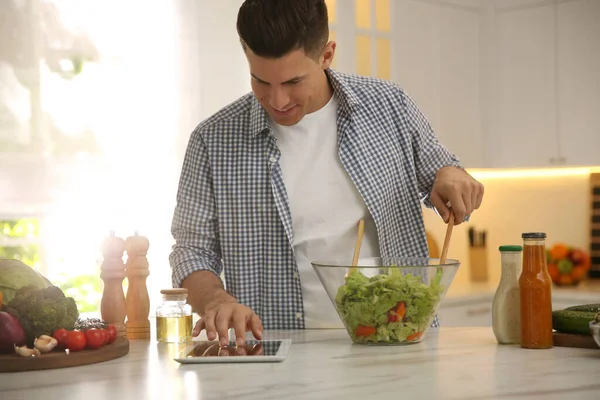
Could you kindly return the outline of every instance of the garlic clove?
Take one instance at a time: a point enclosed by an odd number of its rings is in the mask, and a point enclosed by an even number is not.
[[[56,339],[50,336],[46,335],[41,335],[41,336],[35,339],[34,342],[34,347],[38,350],[43,353],[46,353],[51,351],[56,347],[58,343]]]
[[[31,349],[26,346],[21,346],[21,347],[14,345],[15,351],[18,354],[24,357],[31,357],[40,356],[41,354],[39,350],[37,348]]]

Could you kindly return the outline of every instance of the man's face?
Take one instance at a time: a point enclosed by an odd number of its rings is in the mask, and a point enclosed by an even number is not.
[[[329,42],[325,47],[317,59],[307,56],[302,49],[293,51],[282,57],[275,59],[258,57],[247,47],[246,53],[252,78],[252,89],[256,97],[275,123],[286,126],[296,125],[306,114],[311,113],[321,108],[330,100],[331,90],[324,71],[330,66],[335,50],[335,42]]]

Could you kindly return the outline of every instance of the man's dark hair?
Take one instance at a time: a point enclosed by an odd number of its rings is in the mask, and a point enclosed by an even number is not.
[[[327,7],[324,0],[245,0],[239,10],[237,21],[237,30],[244,50],[248,47],[254,54],[266,58],[279,58],[295,50],[303,49],[307,56],[316,58],[328,41],[329,35]]]

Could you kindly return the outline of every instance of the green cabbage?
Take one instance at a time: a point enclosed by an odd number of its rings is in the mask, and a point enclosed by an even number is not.
[[[0,291],[3,295],[3,302],[6,303],[10,302],[15,296],[17,290],[23,287],[31,285],[38,289],[43,289],[51,286],[51,282],[31,267],[18,260],[12,259],[0,259]]]

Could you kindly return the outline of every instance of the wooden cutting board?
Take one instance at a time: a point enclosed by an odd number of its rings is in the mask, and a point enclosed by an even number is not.
[[[583,348],[590,349],[600,349],[592,336],[573,334],[554,332],[553,334],[554,342],[554,346],[565,347]]]
[[[67,354],[64,350],[56,350],[49,353],[43,353],[38,357],[24,357],[14,353],[0,355],[0,373],[7,372],[20,372],[80,366],[102,362],[122,357],[128,354],[130,345],[128,339],[124,337],[119,337],[112,343],[104,346],[98,349],[90,350],[84,350]]]

